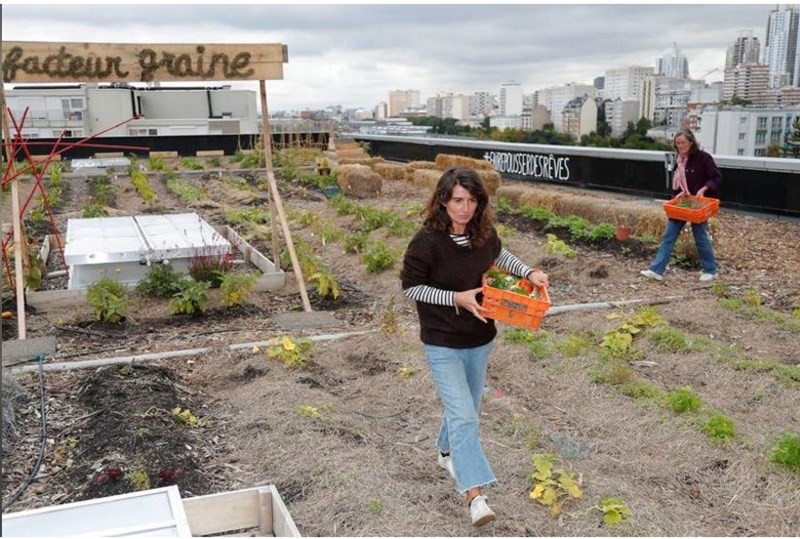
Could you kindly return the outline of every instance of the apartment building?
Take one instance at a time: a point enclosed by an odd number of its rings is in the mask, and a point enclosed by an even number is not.
[[[769,66],[757,64],[738,64],[735,66],[726,68],[724,72],[723,87],[723,99],[729,101],[735,96],[741,99],[749,100],[754,104],[765,104],[770,77]]]
[[[577,97],[566,104],[561,113],[563,131],[573,136],[578,141],[584,135],[588,135],[597,129],[597,114],[598,108],[594,97],[582,96]]]
[[[697,129],[697,137],[703,148],[716,155],[753,156],[765,156],[770,145],[782,146],[787,135],[791,133],[791,127],[794,119],[800,115],[800,105],[790,108],[744,107],[732,107],[721,110],[715,107],[707,107],[700,113]]]
[[[633,100],[640,101],[643,84],[645,79],[654,75],[654,68],[645,66],[628,66],[626,67],[614,68],[606,70],[605,75],[605,85],[603,91],[603,98],[611,100],[620,99],[624,101]]]
[[[21,120],[27,109],[27,114],[22,133],[24,137],[31,139],[57,138],[62,135],[67,138],[80,138],[103,134],[100,136],[153,136],[257,134],[260,130],[256,102],[256,92],[248,90],[234,90],[229,86],[201,88],[137,87],[125,84],[102,86],[95,83],[51,86],[18,86],[6,91],[7,106],[17,120]]]
[[[520,84],[512,81],[503,84],[500,89],[499,98],[499,116],[519,116],[522,114],[523,100],[523,92]]]
[[[800,10],[795,6],[778,6],[770,12],[768,20],[764,53],[763,63],[769,66],[769,87],[779,87],[788,85],[800,86],[800,41],[799,37],[800,25]]]
[[[570,83],[566,85],[550,87],[537,92],[539,104],[544,105],[550,112],[551,117],[555,130],[561,132],[565,130],[562,123],[562,116],[561,112],[568,103],[577,97],[596,97],[598,90],[592,85]]]
[[[420,92],[417,90],[409,89],[407,90],[394,90],[389,92],[389,107],[388,109],[389,117],[399,117],[404,110],[420,107]]]
[[[611,136],[617,138],[622,136],[626,130],[629,122],[636,124],[640,117],[639,112],[640,104],[638,100],[625,100],[618,98],[617,99],[605,102],[605,120],[611,128]]]

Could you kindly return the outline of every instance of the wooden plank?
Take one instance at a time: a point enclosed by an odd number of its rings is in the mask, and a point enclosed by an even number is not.
[[[12,41],[3,43],[3,82],[82,82],[149,81],[283,80],[283,63],[288,62],[288,47],[283,44],[140,44],[69,42],[39,42]]]
[[[124,158],[125,156],[124,152],[98,152],[94,154],[94,158],[98,159],[109,158]]]
[[[178,158],[179,156],[178,151],[149,151],[149,157],[170,158]]]
[[[224,150],[199,150],[195,153],[197,157],[224,157]]]
[[[273,492],[270,486],[258,487],[258,496],[259,530],[262,536],[270,535],[274,535],[273,520]]]
[[[302,537],[282,499],[277,489],[274,485],[268,485],[272,492],[273,534],[276,537]]]
[[[221,493],[183,499],[184,508],[193,537],[247,528],[259,527],[259,502],[258,487],[229,492]]]

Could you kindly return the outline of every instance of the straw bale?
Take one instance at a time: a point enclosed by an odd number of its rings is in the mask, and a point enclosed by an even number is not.
[[[353,165],[340,165],[335,170],[335,174],[337,179],[337,183],[344,193],[355,198],[375,198],[381,194],[383,178],[366,165],[355,164]]]
[[[371,157],[367,156],[363,157],[341,157],[340,155],[338,162],[339,164],[344,165],[354,165],[358,164],[371,166],[379,163],[383,163],[386,161],[381,157]]]
[[[499,172],[492,170],[476,170],[485,187],[487,192],[490,196],[495,194],[501,185],[502,183],[502,178]]]
[[[452,167],[469,168],[479,170],[494,170],[493,164],[488,161],[481,159],[476,159],[465,156],[448,154],[438,154],[435,161],[437,169],[444,170]]]
[[[410,176],[408,167],[404,165],[379,162],[381,163],[375,163],[372,167],[373,170],[387,180],[400,181],[407,181]]]
[[[558,200],[558,194],[553,192],[538,190],[531,188],[527,188],[519,197],[519,206],[527,206],[535,208],[542,208],[555,213]]]
[[[426,169],[416,169],[413,174],[412,183],[418,187],[425,188],[429,190],[433,190],[442,174],[443,171]]]
[[[437,169],[436,163],[429,161],[411,161],[406,165],[413,169]]]

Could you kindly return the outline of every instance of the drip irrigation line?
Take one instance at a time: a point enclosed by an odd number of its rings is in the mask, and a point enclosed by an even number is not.
[[[46,423],[46,411],[45,392],[43,372],[43,365],[44,357],[40,355],[35,358],[38,363],[39,368],[38,373],[41,420],[41,432],[39,452],[37,460],[31,472],[28,477],[7,500],[3,500],[2,507],[2,512],[5,513],[11,505],[15,503],[24,492],[32,483],[39,472],[44,456],[47,436]]]

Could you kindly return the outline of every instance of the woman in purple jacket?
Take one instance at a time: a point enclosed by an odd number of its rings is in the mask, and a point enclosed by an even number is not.
[[[699,148],[694,134],[688,129],[675,134],[673,145],[678,154],[676,168],[673,174],[672,185],[675,196],[682,193],[713,198],[718,198],[718,190],[723,178],[711,155]],[[662,281],[676,241],[687,221],[669,219],[663,238],[655,258],[649,268],[640,272],[643,276]],[[692,232],[702,269],[699,281],[709,281],[717,277],[717,269],[712,245],[707,231],[708,221],[701,223],[692,223]]]

